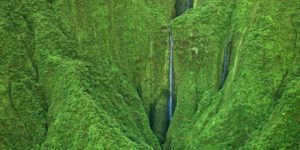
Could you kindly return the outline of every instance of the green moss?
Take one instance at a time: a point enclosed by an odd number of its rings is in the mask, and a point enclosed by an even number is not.
[[[142,96],[138,89],[145,89],[149,80],[154,80],[157,75],[149,75],[143,71],[147,63],[152,63],[151,67],[163,65],[164,60],[154,60],[148,51],[151,44],[155,57],[164,53],[165,44],[161,44],[161,39],[165,39],[163,33],[159,34],[161,26],[171,17],[172,4],[165,2],[147,1],[131,2],[123,1],[114,3],[103,0],[83,2],[71,0],[65,1],[58,0],[50,2],[44,1],[1,2],[1,34],[1,64],[1,98],[1,134],[1,148],[26,149],[109,149],[113,148],[132,149],[160,149],[159,142],[150,129],[148,117],[150,105],[155,102],[150,95],[154,93],[155,97],[160,97],[159,89],[153,89],[149,92],[145,91]],[[9,96],[15,101],[15,108],[11,107]],[[161,86],[160,80],[155,80],[155,85]]]
[[[88,1],[70,0],[56,0],[50,1],[28,0],[18,1],[0,1],[0,149],[161,149],[160,144],[166,149],[296,149],[300,146],[299,107],[300,67],[299,38],[299,6],[297,0],[286,1],[282,0],[270,3],[266,1],[194,1],[194,9],[187,12],[171,21],[174,39],[174,56],[176,107],[173,119],[169,128],[167,119],[168,75],[168,34],[165,28],[175,13],[175,0],[126,1],[92,0]],[[232,45],[228,77],[224,86],[220,89],[224,50],[230,41]]]
[[[174,20],[173,24],[177,53],[176,61],[177,71],[177,96],[178,100],[175,114],[168,137],[169,141],[165,144],[165,148],[180,149],[262,149],[278,149],[283,148],[296,149],[299,143],[298,139],[299,129],[296,118],[297,96],[286,98],[288,89],[284,89],[291,83],[298,84],[298,77],[292,75],[291,70],[298,68],[296,59],[299,54],[294,44],[297,39],[295,31],[295,20],[294,13],[297,8],[292,3],[278,2],[272,4],[259,1],[255,2],[234,2],[232,4],[224,2],[206,2],[195,9]],[[222,52],[229,35],[233,43],[233,51],[229,75],[224,88],[217,92],[220,79],[222,60]],[[282,114],[289,114],[283,118]],[[286,112],[289,108],[290,114]]]

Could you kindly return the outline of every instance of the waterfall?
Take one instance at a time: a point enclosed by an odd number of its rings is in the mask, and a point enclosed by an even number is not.
[[[168,30],[169,28],[169,43],[170,47],[169,58],[169,103],[168,101],[169,111],[168,109],[169,113],[169,119],[170,123],[173,115],[173,113],[172,115],[173,111],[173,40],[172,33],[172,29],[169,25]]]

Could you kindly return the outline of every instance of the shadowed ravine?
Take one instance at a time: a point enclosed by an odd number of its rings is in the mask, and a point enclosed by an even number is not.
[[[221,77],[221,82],[220,87],[221,89],[224,85],[228,75],[229,70],[229,66],[231,55],[232,47],[231,43],[232,43],[230,39],[226,41],[226,44],[224,48],[223,57],[223,67]]]
[[[181,15],[187,10],[191,8],[193,8],[193,0],[176,0],[175,8],[176,12],[176,16],[180,16]]]

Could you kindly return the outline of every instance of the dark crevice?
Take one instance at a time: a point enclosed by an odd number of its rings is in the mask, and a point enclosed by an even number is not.
[[[199,95],[200,92],[198,86],[198,76],[196,76],[195,79],[195,81],[194,81],[196,85],[195,86],[195,96],[196,94],[195,98],[196,96],[195,100],[195,104],[193,112],[193,114],[196,114],[197,111],[199,106],[198,107],[198,103],[200,100],[200,93]]]
[[[150,127],[152,130],[153,132],[154,128],[154,124],[155,118],[154,120],[156,109],[155,110],[156,103],[156,101],[154,104],[150,104],[150,110],[148,116]]]
[[[176,110],[177,99],[176,95],[176,91],[174,89],[172,96],[172,100],[173,98],[172,103],[172,109],[169,108],[169,97],[171,93],[168,92],[168,96],[167,98],[168,104],[166,110],[167,108],[167,112],[166,116],[167,120],[166,125],[167,123],[166,127],[167,125],[167,130],[168,130],[173,118],[175,110]],[[170,118],[170,117],[170,112],[171,110],[172,118]]]
[[[297,46],[298,34],[297,30],[298,32],[297,28],[298,29],[296,26],[296,22],[294,22],[295,20],[294,21],[295,14],[292,14],[291,17],[291,23],[294,35],[294,44],[293,44],[295,52],[294,57],[294,65],[296,65],[297,58],[297,54],[299,50],[297,50]]]
[[[30,62],[35,74],[35,78],[34,76],[36,82],[37,88],[38,93],[41,98],[42,101],[38,101],[38,102],[43,109],[44,111],[43,116],[45,119],[46,120],[45,123],[44,128],[45,126],[46,133],[48,132],[49,124],[47,117],[48,111],[48,102],[46,96],[46,95],[40,84],[40,79],[39,68],[34,58],[34,57],[36,50],[36,39],[33,23],[27,16],[23,15],[22,16],[25,21],[26,22],[29,33],[29,37],[31,42],[29,45],[26,41],[23,41],[23,45],[24,45],[26,51],[27,57],[29,61]]]
[[[31,18],[24,14],[19,14],[20,17],[25,21],[26,25],[24,32],[22,31],[18,31],[20,30],[18,22],[14,21],[14,17],[11,17],[11,22],[13,27],[15,31],[23,32],[23,34],[21,34],[26,36],[21,36],[20,41],[24,49],[26,57],[29,61],[33,70],[33,75],[30,75],[35,82],[36,84],[35,85],[37,89],[37,94],[40,94],[39,73],[38,66],[33,58],[35,51],[35,37],[34,26],[33,22]],[[20,113],[16,104],[16,100],[14,100],[13,93],[13,86],[12,79],[9,79],[8,86],[7,85],[8,93],[8,99],[13,111],[23,127],[28,138],[31,143],[32,146],[36,137],[30,132],[29,128],[31,127],[26,124],[26,118],[24,118],[22,113]],[[40,105],[45,111],[45,113],[43,112],[42,114],[46,121],[45,126],[45,130],[47,135],[48,127],[47,114],[48,110],[48,106],[47,104],[43,104],[42,100],[39,100],[37,101]]]
[[[230,36],[229,41],[226,42],[226,46],[224,48],[223,60],[223,64],[221,78],[220,85],[220,89],[222,89],[226,81],[229,71],[229,66],[231,58],[232,48],[233,50],[231,38]]]
[[[28,17],[24,15],[22,15],[22,17],[25,21],[27,25],[28,32],[31,43],[28,44],[28,42],[24,40],[25,41],[22,41],[26,51],[27,57],[29,60],[33,69],[34,69],[35,75],[35,79],[38,84],[39,82],[39,72],[38,67],[34,59],[34,55],[36,51],[35,49],[36,45],[35,34],[33,25],[32,21],[30,21]]]
[[[14,104],[12,96],[12,83],[13,82],[9,81],[8,86],[8,97],[12,107],[15,112],[17,112],[17,110]]]
[[[182,15],[186,10],[193,8],[193,0],[176,0],[175,6],[175,10],[176,14],[175,14],[176,16],[175,17]]]
[[[52,4],[54,1],[55,0],[47,0],[48,4]]]
[[[162,91],[162,97],[166,100],[165,103],[166,104],[161,104],[163,103],[160,98],[154,100],[156,101],[150,104],[150,110],[148,114],[149,124],[150,127],[152,131],[159,141],[161,146],[165,143],[168,130],[169,129],[170,121],[168,118],[169,113],[168,106],[169,95],[170,95],[169,91],[166,89]],[[174,97],[174,101],[173,106],[175,109],[176,105],[176,97]],[[160,105],[165,105],[165,107],[163,109]],[[174,112],[174,108],[172,111]]]
[[[287,77],[289,73],[289,70],[287,70],[283,76],[277,88],[274,93],[274,99],[277,103],[279,99],[283,96],[284,90],[284,84]],[[295,23],[293,22],[294,20],[294,14],[292,14],[291,17],[291,24],[294,35],[295,40],[294,40],[293,44],[295,51],[295,53],[298,53],[297,52],[296,48],[297,46],[297,29],[295,27]],[[296,61],[297,56],[296,55],[296,54],[294,54],[295,59],[294,61]],[[295,62],[293,62],[295,63],[297,62]]]
[[[286,78],[288,75],[288,71],[286,71],[281,80],[279,85],[276,90],[274,96],[274,97],[277,102],[279,98],[280,99],[282,97],[284,90],[283,92],[284,88],[284,82]]]
[[[223,88],[229,73],[229,69],[231,62],[233,58],[232,59],[233,51],[233,33],[234,29],[233,18],[233,14],[236,7],[235,4],[231,4],[232,10],[230,13],[229,19],[230,19],[229,23],[230,31],[229,29],[229,34],[226,40],[225,45],[223,51],[223,59],[222,70],[220,80],[219,90]]]
[[[41,104],[43,108],[44,111],[43,116],[45,118],[45,122],[44,127],[46,131],[46,135],[48,132],[49,127],[48,114],[48,109],[49,107],[45,92],[44,91],[42,87],[38,87],[39,92],[41,96],[41,98],[44,102]]]
[[[137,88],[136,89],[137,93],[141,100],[142,98],[143,100],[143,95],[141,86],[139,85],[135,87]]]

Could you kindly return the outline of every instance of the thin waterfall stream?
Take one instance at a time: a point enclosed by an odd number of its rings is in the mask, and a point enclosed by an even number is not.
[[[168,26],[169,36],[169,44],[170,48],[169,53],[169,92],[168,109],[168,119],[170,123],[171,121],[173,116],[174,104],[174,78],[173,55],[173,39],[172,30],[171,26]],[[193,8],[193,0],[188,0],[184,1],[180,0],[176,0],[176,7],[175,5],[176,12],[176,16],[178,16],[182,14],[187,10],[191,8]]]
[[[169,112],[169,119],[170,123],[173,115],[173,43],[172,30],[171,26],[168,27],[169,31],[169,43],[170,47],[169,58],[169,100],[168,104],[169,108],[168,112]]]

